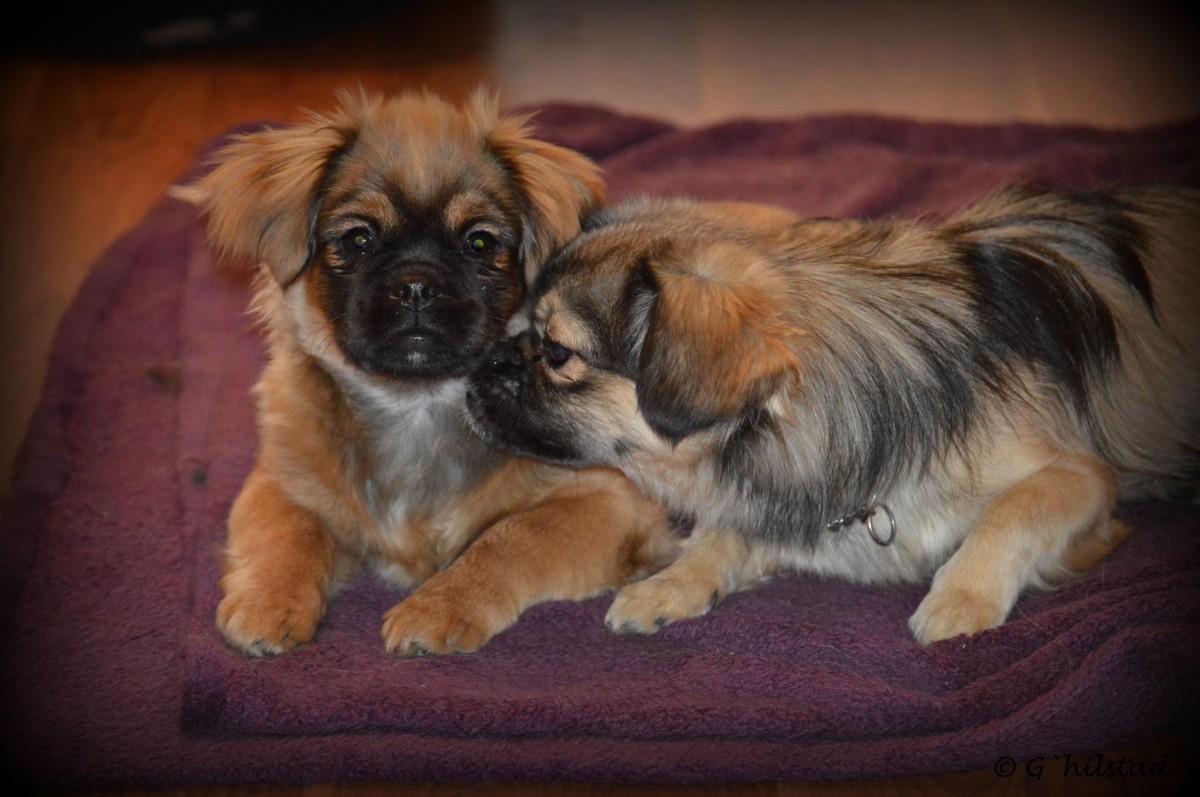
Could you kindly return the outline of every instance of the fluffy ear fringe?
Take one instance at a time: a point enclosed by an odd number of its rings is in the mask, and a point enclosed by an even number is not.
[[[333,156],[348,144],[345,129],[330,119],[316,118],[308,124],[291,128],[271,129],[237,136],[214,156],[215,167],[195,184],[176,188],[174,196],[198,205],[207,216],[209,238],[223,257],[252,261],[266,267],[280,284],[289,284],[301,272],[311,256],[313,226],[317,188]]]
[[[489,116],[494,121],[486,137],[492,149],[507,166],[528,204],[522,248],[526,280],[531,283],[539,268],[553,252],[564,245],[580,232],[582,219],[606,201],[606,189],[599,167],[583,154],[533,138],[529,116],[496,117],[496,98],[477,91],[470,104],[477,119]]]

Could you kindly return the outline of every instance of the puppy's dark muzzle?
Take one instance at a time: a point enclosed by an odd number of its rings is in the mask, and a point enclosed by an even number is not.
[[[539,362],[543,354],[530,332],[512,338],[497,342],[488,351],[484,363],[471,376],[466,402],[472,427],[480,437],[500,450],[513,455],[524,456],[575,467],[595,463],[578,450],[576,439],[556,421],[553,411],[546,410],[545,379]]]

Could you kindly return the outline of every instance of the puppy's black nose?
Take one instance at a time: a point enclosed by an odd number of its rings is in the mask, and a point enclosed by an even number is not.
[[[514,367],[520,366],[523,361],[522,352],[518,342],[518,338],[506,338],[494,342],[487,352],[486,363],[493,368]]]
[[[408,306],[423,307],[445,294],[445,286],[437,274],[430,268],[418,266],[401,270],[392,280],[388,290],[388,298]]]

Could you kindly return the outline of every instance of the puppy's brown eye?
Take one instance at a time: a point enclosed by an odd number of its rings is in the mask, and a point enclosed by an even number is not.
[[[554,369],[560,368],[568,362],[574,354],[571,350],[556,341],[550,341],[544,348],[543,355],[544,359],[548,366]]]
[[[372,231],[365,227],[356,227],[345,233],[340,240],[342,252],[348,257],[355,258],[369,254],[374,251],[376,244],[376,239]]]
[[[495,236],[485,231],[479,230],[469,234],[466,239],[466,250],[468,254],[481,255],[491,254],[498,247],[498,242]]]

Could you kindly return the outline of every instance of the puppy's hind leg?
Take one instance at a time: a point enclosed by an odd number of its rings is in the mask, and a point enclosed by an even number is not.
[[[1081,571],[1091,567],[1125,539],[1129,529],[1111,517],[1116,503],[1116,482],[1109,468],[1092,457],[1068,453],[1005,491],[989,504],[959,549],[935,575],[929,592],[908,623],[915,637],[923,644],[1002,625],[1020,594],[1027,586],[1047,584],[1072,571]]]

